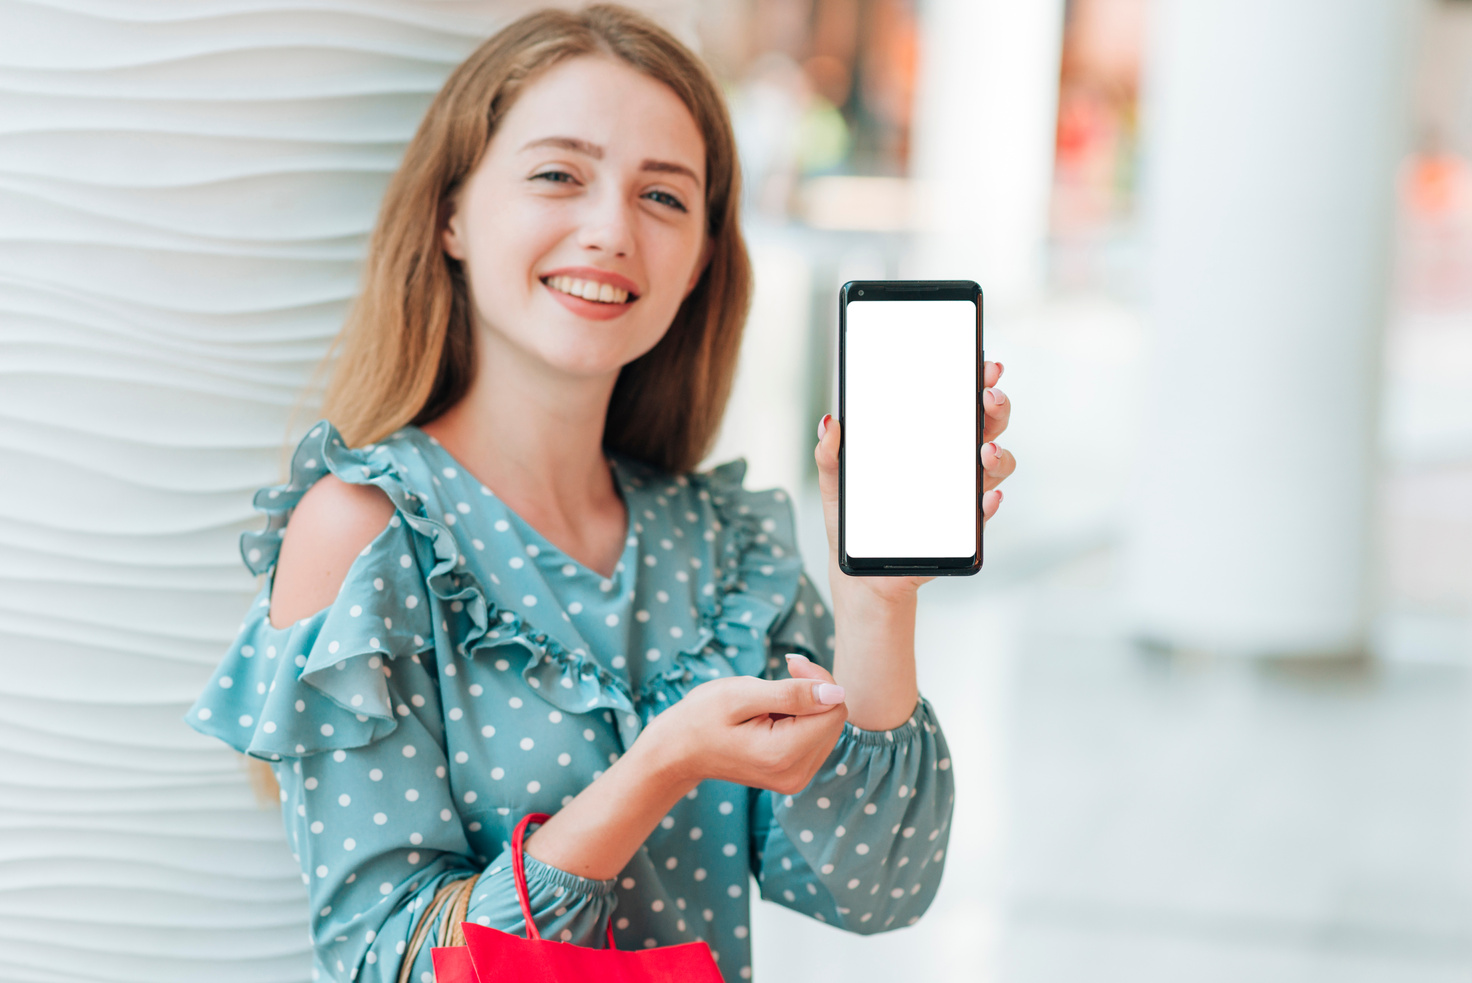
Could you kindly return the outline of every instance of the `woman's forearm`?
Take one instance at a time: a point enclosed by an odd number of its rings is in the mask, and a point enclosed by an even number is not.
[[[842,573],[834,556],[830,562],[835,628],[834,678],[845,690],[850,723],[863,730],[888,731],[906,723],[918,702],[915,656],[916,595],[912,593],[897,599],[875,597]]]
[[[624,868],[668,811],[698,783],[678,771],[673,760],[661,750],[657,742],[638,741],[599,777],[525,840],[525,850],[537,860],[575,875],[596,880],[612,879]]]

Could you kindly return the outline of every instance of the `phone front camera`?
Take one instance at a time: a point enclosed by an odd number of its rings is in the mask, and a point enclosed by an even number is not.
[[[864,295],[864,291],[862,289],[858,291],[858,296],[862,296]]]

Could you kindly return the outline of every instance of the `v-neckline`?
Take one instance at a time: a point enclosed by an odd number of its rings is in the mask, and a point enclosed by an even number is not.
[[[634,487],[622,464],[613,454],[605,456],[613,477],[615,487],[626,510],[626,527],[623,542],[623,549],[611,575],[606,575],[588,566],[558,546],[508,504],[436,439],[416,425],[410,424],[403,429],[416,435],[418,441],[430,446],[462,474],[473,480],[518,526],[524,539],[537,545],[540,551],[553,553],[563,564],[573,564],[577,574],[596,579],[600,585],[606,581],[612,584],[611,592],[622,593],[625,588],[623,580],[636,575],[639,545],[635,504],[632,500]]]

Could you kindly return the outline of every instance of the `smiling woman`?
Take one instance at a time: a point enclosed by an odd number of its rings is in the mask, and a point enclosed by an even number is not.
[[[268,765],[278,785],[289,838],[307,884],[317,976],[358,981],[432,978],[430,947],[414,950],[445,896],[462,921],[526,932],[507,847],[527,814],[549,815],[525,843],[530,917],[544,938],[626,948],[705,942],[728,981],[750,978],[749,887],[754,874],[764,897],[851,932],[877,932],[914,923],[936,895],[947,846],[954,793],[945,736],[914,681],[915,577],[876,589],[836,578],[830,606],[803,572],[788,495],[744,489],[740,462],[692,473],[716,432],[729,390],[751,283],[737,217],[738,177],[729,121],[716,84],[690,51],[644,17],[617,6],[530,14],[487,42],[454,72],[428,111],[383,202],[360,297],[343,332],[326,413],[295,451],[289,480],[255,496],[267,528],[242,538],[247,565],[267,582],[187,721]],[[832,525],[838,428],[829,426],[815,449]],[[1010,405],[996,395],[986,404],[989,438],[1004,429]],[[991,444],[989,489],[1011,468]]]
[[[604,5],[574,15],[547,11],[513,24],[485,43],[453,73],[429,109],[384,197],[361,293],[346,323],[324,410],[352,445],[380,438],[406,424],[432,422],[465,395],[477,368],[475,318],[514,332],[530,312],[532,276],[611,284],[639,297],[641,329],[627,333],[649,347],[618,371],[604,444],[676,472],[691,468],[709,448],[729,394],[751,289],[750,267],[739,224],[739,179],[734,138],[718,86],[700,61],[644,17]],[[493,240],[474,257],[478,242],[462,241],[465,215],[517,207],[517,224],[545,237],[584,217],[579,210],[621,208],[632,193],[644,206],[624,234],[649,233],[639,245],[660,250],[658,256],[636,255],[647,277],[665,273],[658,261],[673,254],[684,264],[676,289],[651,312],[635,276],[609,265],[520,269],[521,284],[512,287]],[[548,299],[572,301],[571,314],[599,318],[620,315],[572,300],[588,293],[549,288]],[[481,297],[499,316],[469,302],[478,277],[486,282]],[[587,235],[607,234],[610,226],[595,214]],[[637,126],[652,142],[633,140],[628,127]]]
[[[707,237],[705,190],[706,141],[686,105],[670,87],[618,59],[579,56],[556,64],[525,90],[498,125],[482,160],[458,188],[442,239],[445,252],[462,265],[475,306],[470,317],[484,329],[474,336],[486,348],[481,371],[502,385],[534,379],[538,389],[560,372],[612,379],[659,343],[704,271]],[[644,398],[682,405],[684,401],[663,373]],[[593,323],[619,318],[616,331]],[[693,462],[671,462],[675,471]],[[615,289],[625,296],[613,304]]]

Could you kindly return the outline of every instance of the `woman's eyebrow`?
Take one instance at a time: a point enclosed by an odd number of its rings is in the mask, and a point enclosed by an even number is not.
[[[522,148],[523,152],[534,148],[548,146],[580,153],[600,161],[604,155],[604,147],[579,138],[564,136],[550,136],[531,141]],[[681,174],[689,177],[699,187],[702,183],[698,175],[690,168],[682,164],[645,158],[641,163],[640,170],[652,172]]]
[[[522,148],[523,152],[537,147],[548,146],[574,151],[596,159],[602,159],[605,150],[600,146],[587,141],[572,137],[560,136],[550,136],[531,141]]]
[[[700,187],[702,183],[699,177],[689,167],[677,163],[646,159],[641,164],[641,170],[655,172],[682,174],[687,176],[695,182],[696,186]]]

